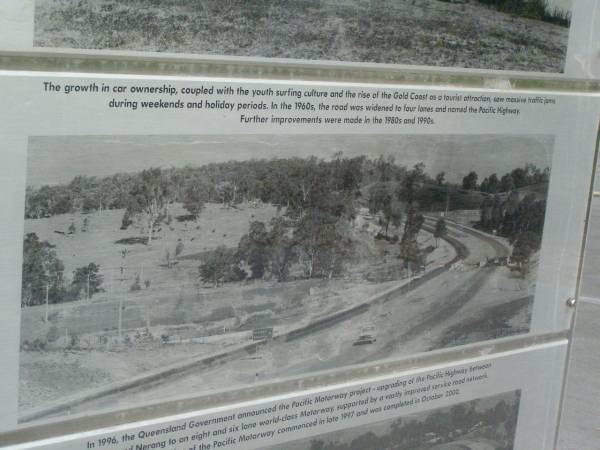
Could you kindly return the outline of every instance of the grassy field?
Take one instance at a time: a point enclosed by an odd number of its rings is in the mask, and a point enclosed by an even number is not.
[[[511,15],[471,0],[456,2],[429,0],[396,1],[392,0],[318,0],[276,1],[205,0],[201,1],[179,0],[131,0],[127,2],[112,0],[37,0],[35,18],[35,45],[45,47],[155,51],[306,59],[313,60],[333,60],[549,72],[563,71],[569,28],[551,23]]]
[[[399,269],[399,245],[372,238],[381,229],[375,218],[365,213],[358,215],[353,228],[358,253],[348,264],[343,277],[331,279],[298,279],[281,283],[274,280],[241,281],[216,288],[199,282],[198,269],[202,255],[220,245],[235,247],[251,221],[259,220],[267,222],[278,213],[272,205],[225,207],[208,203],[196,222],[172,221],[170,225],[163,225],[150,247],[142,244],[119,244],[124,239],[144,236],[143,229],[134,224],[127,230],[120,230],[122,209],[86,214],[75,213],[25,221],[25,233],[33,232],[54,246],[58,257],[64,262],[67,282],[73,269],[93,262],[100,265],[104,291],[79,301],[49,306],[49,321],[45,321],[45,305],[23,308],[21,321],[20,404],[25,409],[56,400],[69,393],[78,392],[129,378],[152,369],[247,342],[255,328],[272,327],[277,332],[302,325],[356,304],[396,284],[406,275]],[[420,247],[429,249],[427,264],[433,266],[450,261],[455,254],[451,246],[443,240],[436,249],[432,235],[423,231],[419,237]],[[167,249],[173,254],[179,238],[185,247],[175,265],[167,267],[164,255]],[[137,292],[129,289],[137,276],[151,284]],[[185,212],[179,205],[172,205],[170,210],[174,217]],[[122,305],[122,335],[118,337],[119,309]],[[85,217],[89,220],[87,232],[80,230]],[[71,223],[75,224],[76,233],[65,234]],[[122,280],[119,268],[122,263],[126,266]],[[128,252],[124,263],[121,253],[125,248]],[[392,228],[389,233],[400,232]]]
[[[212,250],[218,246],[236,247],[243,234],[247,233],[249,222],[256,220],[261,220],[267,223],[276,215],[276,208],[270,205],[260,204],[255,208],[244,206],[237,208],[222,207],[218,204],[208,204],[196,222],[190,221],[179,222],[175,217],[189,213],[179,205],[172,205],[169,212],[174,218],[170,224],[161,226],[160,231],[154,234],[152,245],[137,244],[129,245],[116,243],[129,238],[146,238],[147,234],[143,224],[134,223],[126,230],[120,230],[124,210],[106,210],[101,213],[96,212],[88,214],[65,214],[42,219],[29,219],[25,221],[25,233],[34,232],[39,238],[57,246],[58,255],[65,265],[65,272],[70,275],[75,268],[94,262],[101,266],[105,282],[104,288],[113,290],[128,289],[136,274],[141,274],[142,282],[149,279],[153,283],[159,283],[166,277],[170,279],[176,271],[167,270],[165,257],[168,250],[173,258],[179,238],[184,246],[181,256],[184,257]],[[123,263],[126,267],[125,272],[125,286],[121,286],[120,277],[120,267]],[[71,223],[75,225],[77,232],[70,235],[66,234]],[[86,216],[89,224],[87,232],[82,232],[83,222]],[[127,250],[126,259],[122,259],[122,250]]]

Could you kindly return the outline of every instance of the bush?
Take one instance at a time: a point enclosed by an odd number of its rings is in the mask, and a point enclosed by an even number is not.
[[[133,283],[130,287],[130,291],[137,291],[141,290],[141,283],[140,276],[141,275],[137,274]]]
[[[123,215],[120,229],[123,230],[127,230],[128,228],[133,222],[131,219],[130,214],[128,210],[126,210]]]
[[[32,351],[45,351],[47,347],[47,340],[43,338],[38,337],[32,342],[25,340],[21,346],[23,350]]]
[[[179,241],[176,246],[175,251],[175,257],[176,257],[180,256],[183,251],[184,247],[184,246],[183,242]]]
[[[94,263],[89,263],[88,265],[76,269],[73,273],[73,280],[71,284],[71,290],[73,294],[79,296],[83,293],[85,294],[86,298],[90,298],[96,293],[104,291],[101,287],[103,280],[103,276],[99,274],[100,266]]]
[[[137,244],[142,245],[146,245],[148,241],[148,237],[128,237],[130,238],[125,238],[115,241],[115,244],[126,245],[135,245]]]
[[[35,233],[28,233],[23,242],[22,284],[21,303],[22,306],[32,306],[44,304],[47,298],[49,303],[59,303],[65,301],[64,272],[64,264],[57,256],[56,252],[53,245],[46,241],[41,241]]]
[[[55,326],[51,326],[48,331],[46,336],[47,342],[54,342],[59,339],[60,335],[59,329]]]
[[[223,246],[219,246],[213,251],[208,254],[203,264],[199,267],[200,277],[203,282],[212,284],[216,287],[226,282],[239,281],[245,279],[247,275],[245,271],[240,268],[239,261],[235,250],[229,249]]]
[[[69,349],[74,349],[79,347],[80,341],[79,336],[75,334],[71,334],[69,337],[69,341],[67,344],[66,348]]]

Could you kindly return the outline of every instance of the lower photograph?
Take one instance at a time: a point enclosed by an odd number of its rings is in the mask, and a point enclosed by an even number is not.
[[[514,391],[489,397],[485,397],[422,413],[417,413],[354,428],[324,434],[288,443],[284,446],[286,450],[510,450],[514,449],[515,435],[519,409],[520,391]],[[282,445],[266,447],[266,450],[282,450]]]

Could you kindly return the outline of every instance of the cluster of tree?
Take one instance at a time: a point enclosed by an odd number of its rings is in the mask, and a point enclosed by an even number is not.
[[[25,206],[25,218],[41,218],[78,211],[82,212],[101,211],[108,209],[118,209],[126,207],[130,191],[134,183],[135,175],[125,174],[117,174],[110,177],[101,178],[82,176],[77,176],[69,183],[50,186],[46,185],[39,188],[27,187]]]
[[[240,262],[235,249],[229,249],[224,246],[220,246],[210,252],[205,260],[199,268],[200,277],[205,283],[209,283],[216,287],[226,282],[239,281],[245,279],[247,274],[240,266]]]
[[[407,269],[414,270],[414,266],[421,267],[424,263],[424,256],[419,247],[417,240],[419,231],[420,231],[424,222],[424,218],[413,205],[410,205],[407,212],[403,235],[400,244],[400,257],[404,262],[404,264]]]
[[[417,164],[410,170],[396,168],[392,158],[384,159],[376,160],[379,175],[379,179],[370,186],[368,193],[368,206],[371,214],[381,214],[385,231],[384,235],[387,240],[389,225],[400,227],[404,212],[405,222],[402,237],[400,241],[400,257],[403,261],[406,268],[422,265],[424,256],[417,243],[417,237],[424,223],[424,218],[420,211],[424,204],[429,206],[433,197],[428,194],[432,191],[428,188],[434,183],[439,186],[444,184],[444,174],[439,174],[435,182],[425,173],[423,164]]]
[[[381,214],[387,239],[389,226],[399,227],[405,214],[405,223],[400,245],[400,254],[407,267],[421,265],[423,256],[417,245],[417,236],[424,222],[421,211],[463,206],[472,200],[464,193],[478,189],[488,192],[501,192],[548,180],[549,170],[542,171],[531,165],[516,169],[500,178],[493,174],[477,185],[478,175],[473,171],[464,178],[462,186],[446,182],[444,171],[431,178],[421,163],[410,169],[396,163],[393,157],[367,158],[363,156],[347,158],[340,152],[327,161],[315,157],[240,161],[209,164],[204,166],[166,169],[152,168],[133,174],[119,174],[103,178],[77,176],[69,184],[27,190],[25,217],[36,218],[76,211],[90,212],[118,208],[125,208],[121,228],[126,229],[137,220],[146,230],[145,242],[150,246],[155,231],[172,220],[168,207],[175,202],[182,204],[192,220],[197,218],[207,202],[219,202],[228,207],[243,202],[259,200],[285,209],[286,221],[273,225],[269,231],[266,224],[254,223],[236,251],[223,250],[206,259],[202,277],[214,284],[243,277],[242,264],[248,264],[253,279],[271,276],[284,281],[288,276],[291,265],[297,262],[303,265],[305,277],[330,277],[340,272],[344,258],[352,249],[348,226],[363,195],[367,194],[366,204],[373,214]],[[501,233],[511,237],[527,231],[534,233],[541,229],[545,204],[516,204],[510,197],[499,207],[488,204],[481,205],[483,229],[501,228]],[[530,213],[526,218],[520,210],[531,205]],[[213,270],[217,260],[220,270]]]
[[[493,194],[505,192],[510,192],[515,189],[519,189],[525,187],[545,184],[549,181],[550,173],[550,168],[540,169],[532,164],[528,164],[523,167],[517,168],[499,178],[495,172],[482,180],[481,184],[477,185],[478,177],[476,172],[472,171],[463,178],[462,185],[463,189],[468,190],[478,190],[486,193]]]
[[[550,172],[548,168],[542,170],[531,164],[517,168],[499,177],[495,172],[479,182],[479,175],[474,170],[464,176],[461,183],[454,183],[446,181],[446,173],[442,171],[433,177],[424,172],[424,164],[418,164],[411,169],[396,165],[394,158],[381,158],[365,161],[363,177],[364,182],[369,185],[369,209],[373,212],[377,211],[383,214],[385,228],[401,220],[401,215],[402,203],[415,203],[421,211],[440,211],[458,209],[477,209],[481,202],[481,193],[491,194],[512,192],[510,191],[530,186],[544,186],[549,180]]]
[[[378,201],[388,202],[388,217],[391,221],[398,206],[385,198],[389,194],[384,187],[388,184],[406,183],[409,187],[404,192],[405,198],[418,202],[422,210],[446,207],[449,201],[458,203],[461,187],[445,182],[445,173],[441,172],[434,177],[427,175],[422,164],[409,169],[397,163],[392,155],[369,159],[363,156],[346,158],[339,152],[329,161],[316,158],[287,158],[264,160],[234,161],[210,164],[199,167],[172,168],[163,170],[156,168],[130,174],[116,174],[105,178],[78,176],[66,184],[36,188],[28,187],[26,194],[25,218],[42,218],[64,213],[102,211],[106,209],[127,209],[127,213],[123,218],[123,228],[127,228],[138,213],[143,211],[156,220],[165,215],[165,207],[174,202],[183,204],[192,218],[198,217],[207,202],[229,205],[255,200],[295,209],[301,208],[307,202],[317,178],[328,178],[333,191],[347,191],[351,185],[356,189],[355,195],[360,195],[360,186],[380,185],[373,188],[373,197],[380,190]],[[549,170],[541,171],[531,164],[499,177],[494,173],[477,185],[478,175],[473,171],[463,178],[462,190],[479,190],[490,193],[503,192],[548,180]]]
[[[533,165],[527,165],[522,168],[518,168],[506,174],[500,180],[494,173],[485,179],[478,188],[483,192],[489,193],[480,204],[480,228],[508,238],[513,245],[512,259],[519,264],[523,275],[529,271],[530,258],[540,248],[546,209],[546,202],[545,198],[538,199],[535,193],[522,189],[531,186],[540,186],[543,191],[547,189],[546,185],[549,180],[550,172],[548,168],[541,170]]]
[[[302,273],[305,278],[330,278],[341,273],[346,260],[352,256],[354,244],[350,232],[350,220],[354,214],[355,203],[349,195],[328,190],[324,184],[323,191],[318,195],[307,197],[307,201],[299,210],[291,209],[283,216],[274,218],[268,227],[265,223],[257,221],[251,223],[247,234],[242,237],[236,250],[222,247],[209,253],[200,268],[202,281],[216,286],[228,281],[238,281],[244,279],[261,279],[268,278],[283,281],[289,280],[291,266],[298,264],[302,269]],[[406,214],[406,222],[400,246],[401,256],[406,265],[422,264],[422,254],[417,243],[417,236],[425,220],[412,202]],[[396,226],[400,225],[401,211],[396,195],[392,203],[398,203],[389,220]],[[438,238],[445,234],[445,224],[443,220],[436,233]],[[383,200],[379,204],[384,210],[385,215],[387,201]],[[376,213],[375,199],[371,198],[369,202]],[[375,189],[376,195],[382,194],[383,190]]]
[[[443,218],[439,218],[436,224],[433,235],[436,241],[436,248],[439,244],[439,239],[444,237],[445,236],[447,232],[447,228],[445,220]]]
[[[439,444],[453,442],[468,434],[471,438],[478,437],[494,442],[499,450],[508,450],[513,448],[518,412],[518,398],[507,401],[501,400],[483,410],[478,409],[476,400],[436,411],[430,414],[423,420],[398,420],[393,422],[386,434],[378,435],[370,431],[358,436],[348,443],[344,443],[316,438],[310,441],[310,450],[378,450],[382,449],[399,450],[413,450],[417,448],[425,448],[433,439]]]
[[[497,10],[526,18],[543,21],[566,27],[570,27],[571,18],[571,14],[569,10],[555,6],[550,8],[548,0],[476,0],[481,3],[493,7]]]
[[[65,213],[102,211],[106,209],[127,209],[131,211],[147,207],[148,191],[161,192],[160,206],[176,202],[183,204],[192,216],[198,216],[206,202],[233,205],[251,200],[257,200],[292,208],[300,208],[311,194],[311,187],[317,178],[330,178],[335,191],[347,191],[349,186],[359,186],[361,179],[366,186],[376,182],[395,182],[408,176],[412,170],[396,163],[393,157],[381,157],[374,159],[363,157],[345,158],[338,152],[330,162],[314,157],[240,161],[209,164],[205,166],[163,169],[152,169],[130,174],[117,174],[105,178],[78,176],[66,184],[27,188],[25,218],[42,218]],[[423,184],[420,188],[443,184],[443,172],[433,179],[421,172]],[[416,198],[425,204],[430,194],[415,191]],[[129,226],[132,214],[124,218],[124,227]],[[439,199],[445,199],[444,194],[438,194]]]
[[[293,170],[286,169],[285,173],[289,177],[281,187],[286,186],[285,203],[286,209],[285,216],[274,219],[269,227],[263,222],[252,222],[248,233],[242,237],[237,249],[220,248],[208,254],[200,268],[200,276],[204,282],[215,285],[247,278],[254,279],[272,278],[281,281],[287,280],[293,265],[298,264],[305,278],[330,278],[341,273],[345,262],[352,254],[354,246],[351,235],[351,220],[359,203],[360,189],[364,182],[363,175],[370,172],[363,167],[367,160],[360,158],[345,159],[338,155],[329,163],[312,158],[305,160],[293,160]],[[419,194],[430,180],[424,171],[424,164],[418,164],[410,170],[397,166],[392,158],[381,158],[369,162],[375,181],[368,189],[368,206],[373,214],[381,213],[384,217],[386,233],[390,223],[397,227],[401,223],[403,204],[406,210],[406,218],[400,246],[400,255],[406,267],[411,269],[423,264],[423,255],[417,243],[417,237],[424,223],[418,204]],[[446,230],[439,229],[438,238],[444,234]],[[285,175],[274,173],[275,178]]]
[[[285,203],[285,215],[273,219],[269,228],[265,223],[257,221],[250,224],[248,233],[241,238],[237,249],[219,248],[208,255],[200,268],[200,274],[203,281],[214,285],[246,278],[254,279],[273,278],[283,282],[288,279],[292,265],[299,264],[303,270],[303,276],[307,278],[330,278],[340,273],[345,259],[351,255],[353,245],[350,233],[351,227],[350,222],[355,215],[357,197],[362,179],[362,158],[343,159],[340,154],[329,163],[312,158],[305,160],[293,160],[293,170],[287,173],[290,178],[285,182],[287,191],[283,198],[281,192],[272,193]],[[284,172],[273,174],[276,179]]]
[[[507,237],[513,245],[511,258],[518,263],[524,276],[529,270],[530,257],[540,248],[546,208],[546,199],[537,200],[534,193],[529,193],[521,197],[518,191],[512,191],[504,200],[498,193],[492,197],[488,197],[482,202],[480,214],[480,227],[487,231],[494,231],[499,235]]]
[[[273,219],[270,231],[263,222],[256,221],[251,223],[247,234],[242,237],[239,243],[237,255],[240,261],[246,262],[250,270],[250,279],[262,279],[269,275],[280,281],[285,281],[289,273],[290,267],[297,259],[296,244],[289,235],[289,231],[285,224],[285,219],[278,217]]]
[[[262,222],[256,221],[251,223],[247,234],[242,237],[237,249],[228,249],[222,245],[208,253],[199,269],[202,281],[216,287],[227,282],[240,281],[246,279],[254,280],[261,279],[274,279],[281,281],[288,281],[292,265],[300,262],[302,250],[300,242],[290,235],[290,227],[284,224],[285,218],[273,218],[270,229]],[[313,278],[321,275],[319,269],[311,271],[305,271],[306,277]],[[315,261],[324,262],[325,258],[320,258],[316,255],[312,255],[314,268]],[[307,263],[310,258],[307,253]],[[327,239],[324,235],[321,239]]]
[[[206,202],[233,205],[251,200],[257,200],[289,207],[300,206],[311,195],[310,186],[316,177],[331,177],[334,190],[346,190],[351,185],[356,186],[356,177],[361,177],[365,157],[343,158],[339,153],[330,161],[314,158],[295,158],[222,162],[196,167],[161,169],[155,168],[131,174],[118,174],[105,178],[76,176],[70,183],[37,188],[27,187],[25,218],[39,218],[79,211],[84,212],[101,211],[105,209],[134,209],[144,207],[150,189],[156,189],[155,194],[161,193],[159,204],[182,203],[192,215],[197,216]]]
[[[46,241],[41,241],[35,233],[29,233],[25,236],[23,248],[22,283],[21,306],[33,306],[47,303],[51,304],[77,300],[83,298],[89,298],[102,290],[103,277],[99,273],[101,268],[93,263],[76,269],[73,273],[71,283],[67,284],[64,274],[64,264],[57,256],[53,246]]]
[[[22,306],[31,306],[46,303],[56,303],[61,301],[64,294],[64,264],[57,256],[53,246],[46,241],[41,241],[35,233],[29,233],[24,237],[22,272],[22,287],[21,302]]]
[[[512,240],[518,235],[525,232],[529,232],[542,236],[546,206],[546,199],[537,200],[535,193],[528,193],[522,196],[518,191],[512,191],[506,196],[495,195],[485,198],[482,202],[480,210],[480,226],[485,230],[495,230],[497,234],[507,237]]]
[[[395,187],[388,182],[379,182],[372,185],[369,190],[368,197],[368,207],[371,214],[381,213],[383,218],[384,232],[385,238],[388,238],[389,225],[396,227],[400,226],[402,219],[402,214],[403,206],[395,192]]]

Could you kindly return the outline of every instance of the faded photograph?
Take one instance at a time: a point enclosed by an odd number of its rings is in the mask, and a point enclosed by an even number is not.
[[[29,138],[23,243],[20,375],[20,421],[124,407],[243,386],[529,332],[554,142],[551,136],[451,135],[220,135],[216,136],[78,136]]]
[[[264,450],[486,450],[513,450],[520,403],[520,390],[479,399],[425,412],[408,415],[403,417],[326,434],[298,441],[270,447]]]
[[[406,1],[384,0],[255,0],[251,2],[239,0],[169,0],[165,1],[145,0],[36,0],[34,45],[40,47],[123,50],[338,61],[380,63],[544,72],[563,72],[571,18],[571,0],[420,0]]]

